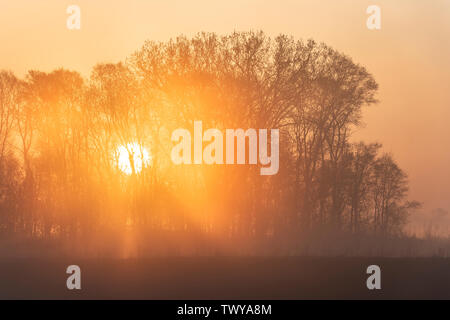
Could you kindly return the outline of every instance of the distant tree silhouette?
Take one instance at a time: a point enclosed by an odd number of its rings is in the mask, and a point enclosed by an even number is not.
[[[380,144],[351,143],[352,130],[360,125],[362,108],[376,103],[377,83],[366,69],[330,47],[311,40],[298,42],[284,34],[272,39],[260,32],[237,32],[224,36],[203,32],[191,39],[181,37],[165,42],[148,41],[123,63],[95,65],[89,79],[83,79],[77,72],[60,69],[50,72],[30,71],[23,81],[6,71],[0,72],[0,235],[59,241],[89,252],[95,248],[104,253],[125,239],[144,252],[176,247],[209,253],[222,249],[250,253],[277,247],[286,252],[296,252],[304,237],[320,234],[375,235],[385,237],[401,235],[409,213],[420,206],[418,202],[407,202],[408,178],[389,155],[379,155]],[[273,176],[260,176],[257,166],[240,165],[236,166],[176,166],[170,160],[171,132],[178,127],[191,128],[195,120],[202,120],[204,128],[280,128],[280,172]],[[151,153],[151,165],[137,172],[131,142]],[[132,172],[129,176],[118,170],[117,153],[119,145],[127,148]]]

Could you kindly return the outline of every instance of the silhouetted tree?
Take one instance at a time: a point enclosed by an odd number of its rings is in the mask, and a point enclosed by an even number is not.
[[[407,177],[389,155],[379,155],[380,144],[351,143],[352,131],[360,125],[362,108],[376,103],[377,84],[370,73],[347,56],[322,43],[299,41],[284,35],[271,39],[261,32],[235,32],[225,36],[202,32],[191,39],[181,37],[165,42],[148,41],[124,63],[95,65],[89,79],[84,79],[76,72],[61,69],[50,72],[30,71],[24,80],[19,80],[10,72],[0,72],[0,229],[2,234],[18,234],[37,239],[58,239],[74,245],[83,242],[87,251],[94,247],[85,244],[95,242],[99,249],[129,243],[144,250],[161,247],[190,246],[211,252],[215,249],[227,249],[245,252],[267,251],[276,248],[285,252],[298,252],[304,238],[339,233],[388,236],[401,234],[409,213],[418,207],[418,202],[407,202]],[[260,176],[258,166],[220,166],[216,165],[176,166],[170,161],[171,141],[170,133],[179,127],[192,128],[194,120],[202,120],[204,128],[280,128],[280,170],[276,176]],[[151,163],[144,168],[136,168],[134,144],[151,154]],[[127,150],[131,172],[128,176],[118,169],[117,157],[120,145]]]

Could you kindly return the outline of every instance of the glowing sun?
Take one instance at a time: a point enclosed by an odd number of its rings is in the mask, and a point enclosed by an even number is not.
[[[122,145],[117,148],[116,153],[117,164],[119,169],[125,174],[130,175],[133,173],[133,165],[135,173],[142,172],[142,169],[149,166],[151,162],[151,158],[147,149],[141,146],[137,143],[128,143],[126,146]]]

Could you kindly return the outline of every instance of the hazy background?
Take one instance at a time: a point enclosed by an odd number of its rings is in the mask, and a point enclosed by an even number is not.
[[[375,1],[337,0],[312,1],[289,0],[283,1],[231,0],[227,1],[121,0],[74,0],[70,1],[56,0],[0,0],[0,69],[10,69],[22,78],[29,69],[48,71],[61,67],[81,72],[84,76],[88,76],[92,67],[98,62],[119,62],[139,48],[146,39],[163,40],[182,34],[190,36],[200,31],[211,31],[223,34],[235,31],[262,30],[272,37],[284,33],[299,38],[311,38],[322,41],[347,54],[370,71],[380,85],[378,105],[365,110],[364,125],[355,136],[369,142],[380,141],[387,152],[392,152],[402,168],[409,174],[411,185],[410,198],[426,203],[422,213],[427,214],[433,209],[440,207],[450,211],[450,127],[447,122],[450,117],[450,0],[421,1],[417,0]],[[373,4],[381,6],[382,24],[381,30],[368,30],[366,26],[366,8]],[[81,7],[81,30],[67,30],[66,25],[66,7],[75,3]]]

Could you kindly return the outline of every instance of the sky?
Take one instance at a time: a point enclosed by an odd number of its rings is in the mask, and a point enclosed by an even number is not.
[[[324,0],[320,1],[310,0],[230,0],[224,1],[208,0],[16,0],[0,0],[0,69],[11,70],[22,78],[28,70],[50,71],[62,67],[80,72],[87,77],[95,63],[120,62],[141,47],[146,39],[164,41],[182,34],[190,37],[203,30],[225,34],[235,31],[262,30],[271,37],[283,33],[299,39],[312,39],[323,42],[348,55],[371,72],[380,86],[378,97],[380,103],[364,110],[364,126],[355,132],[354,139],[382,143],[384,152],[390,152],[410,177],[410,198],[424,202],[424,212],[440,207],[450,211],[450,80],[450,0],[423,1],[419,0]],[[378,5],[381,9],[381,30],[370,30],[365,26],[368,15],[365,11],[369,5]],[[74,4],[81,8],[81,30],[70,30],[66,28],[67,7]]]

